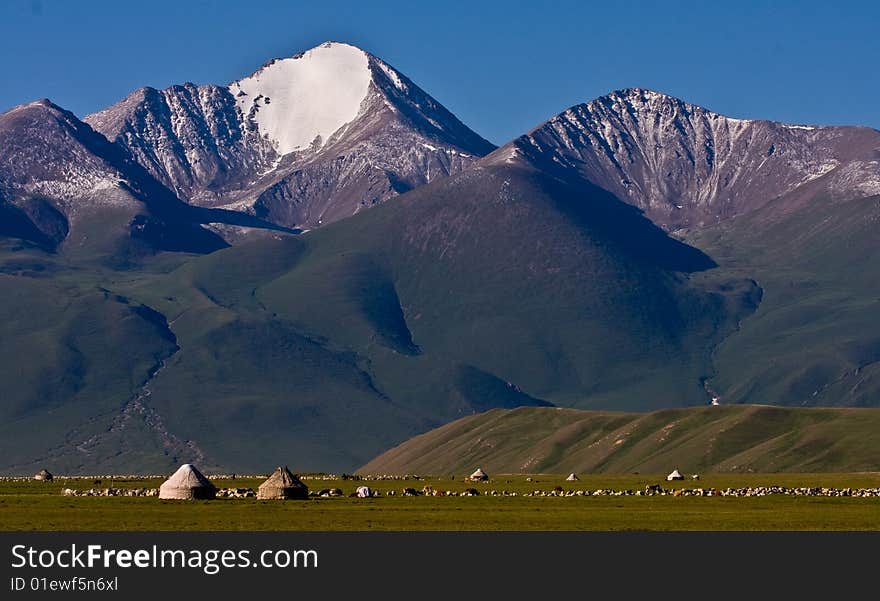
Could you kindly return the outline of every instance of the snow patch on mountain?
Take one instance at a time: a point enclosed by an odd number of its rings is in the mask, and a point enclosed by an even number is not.
[[[843,167],[836,173],[831,187],[836,197],[845,198],[851,197],[855,194],[863,197],[880,195],[880,161],[873,160],[869,161],[854,161]]]
[[[407,88],[398,73],[386,63],[374,57],[374,62],[388,77],[396,88],[401,91],[405,92]]]
[[[307,149],[314,144],[320,147],[335,133],[357,117],[372,80],[366,53],[355,47],[345,44],[328,42],[295,57],[275,60],[253,75],[231,84],[229,88],[242,115],[253,122],[262,136],[267,137],[281,155]]]

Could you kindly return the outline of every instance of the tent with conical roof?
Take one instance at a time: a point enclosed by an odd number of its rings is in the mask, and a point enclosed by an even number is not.
[[[468,479],[471,481],[485,481],[489,480],[489,476],[480,468],[476,468],[478,469],[470,475]]]
[[[45,469],[41,469],[34,477],[35,480],[42,481],[53,481],[53,475],[49,471]]]
[[[257,493],[257,499],[308,499],[308,487],[296,476],[290,472],[288,468],[279,466],[259,487]]]
[[[571,473],[566,479],[566,481],[577,481],[580,479],[579,478],[576,473]]]
[[[177,471],[160,486],[159,493],[159,499],[214,499],[216,492],[216,487],[194,466],[190,464],[183,464]]]
[[[680,473],[678,469],[674,469],[667,477],[667,481],[679,480],[683,480],[684,476]]]

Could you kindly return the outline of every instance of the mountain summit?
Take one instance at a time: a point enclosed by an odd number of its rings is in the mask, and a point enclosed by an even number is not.
[[[292,57],[272,60],[253,74],[226,86],[185,84],[161,90],[142,88],[117,104],[84,119],[124,150],[153,176],[191,204],[244,210],[281,225],[311,228],[352,215],[365,208],[440,177],[456,173],[494,148],[401,73],[376,57],[356,47],[338,42],[328,42]]]
[[[656,223],[669,230],[710,225],[756,209],[815,180],[832,190],[843,189],[847,195],[854,186],[864,188],[864,195],[879,193],[876,164],[871,164],[880,145],[880,132],[866,127],[813,126],[731,118],[656,91],[634,88],[621,90],[572,107],[510,143],[498,156],[508,156],[513,152],[575,172],[624,201],[641,209]]]
[[[354,132],[351,127],[354,122],[386,107],[410,127],[434,142],[452,144],[480,155],[492,149],[491,145],[465,127],[449,112],[395,69],[380,59],[354,46],[337,42],[327,42],[319,46],[290,58],[273,60],[249,77],[232,83],[228,89],[236,98],[237,107],[248,125],[256,128],[262,136],[270,141],[278,154],[283,156],[293,152],[319,149]]]
[[[273,60],[251,76],[231,84],[228,89],[236,98],[236,105],[248,125],[256,128],[260,135],[269,141],[279,155],[321,147],[336,133],[356,119],[367,96],[372,78],[367,54],[359,49],[349,45],[329,42],[292,58]]]

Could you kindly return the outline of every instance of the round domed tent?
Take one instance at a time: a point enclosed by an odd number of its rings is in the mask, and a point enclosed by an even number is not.
[[[257,499],[308,499],[308,487],[285,467],[277,467],[275,471],[259,487],[257,493]]]
[[[49,471],[45,469],[41,469],[36,475],[35,473],[34,479],[38,481],[53,481],[53,475]]]
[[[477,470],[470,475],[468,479],[471,481],[485,481],[489,480],[489,476],[481,468],[477,468]]]
[[[566,479],[566,481],[579,481],[579,478],[576,473],[571,473]]]
[[[183,464],[177,471],[160,486],[159,493],[159,499],[214,499],[216,492],[216,487],[194,466],[190,464]]]

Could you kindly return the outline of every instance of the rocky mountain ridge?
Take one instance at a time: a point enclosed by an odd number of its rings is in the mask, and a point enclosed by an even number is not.
[[[769,121],[731,118],[655,91],[633,88],[614,92],[564,111],[498,151],[502,158],[515,153],[571,171],[644,211],[654,222],[668,230],[707,226],[755,210],[770,201],[816,181],[840,197],[851,196],[849,191],[866,196],[880,193],[880,131],[865,127],[791,125]]]

